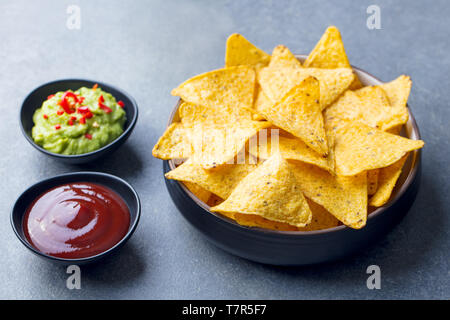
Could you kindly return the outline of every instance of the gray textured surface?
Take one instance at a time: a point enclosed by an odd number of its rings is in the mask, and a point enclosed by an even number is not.
[[[157,298],[279,298],[363,298],[450,298],[449,175],[450,130],[449,125],[450,49],[448,19],[450,12],[448,1],[374,1],[236,1],[58,1],[0,1],[0,120],[0,174],[2,179],[0,209],[0,298]],[[176,99],[170,95],[170,90],[188,77],[223,65],[225,39],[232,32],[239,32],[269,53],[276,44],[286,44],[294,53],[308,53],[329,24],[336,24],[341,30],[351,63],[371,72],[383,80],[390,80],[403,73],[409,74],[414,82],[410,102],[426,144],[423,154],[423,178],[421,191],[409,215],[381,242],[357,256],[335,263],[305,268],[283,268],[260,265],[227,254],[207,243],[179,214],[170,199],[164,185],[161,161],[153,158],[150,151],[164,127]],[[71,291],[65,288],[66,270],[37,258],[24,248],[14,236],[9,223],[9,212],[15,198],[30,184],[50,176],[81,169],[100,170],[123,177],[136,187],[143,202],[142,218],[136,233],[119,255],[99,265],[82,268],[82,289]],[[22,137],[18,123],[18,112],[21,101],[30,90],[45,82],[64,77],[83,77],[100,80],[121,87],[134,96],[140,106],[140,118],[133,134],[125,145],[107,160],[94,166],[80,167],[63,165],[35,151]],[[71,31],[65,28],[68,4],[80,4],[82,17],[81,31]],[[373,291],[366,289],[366,267],[372,264],[380,265],[382,272],[382,289]],[[366,27],[366,7],[375,3],[381,6],[382,30],[369,31]]]

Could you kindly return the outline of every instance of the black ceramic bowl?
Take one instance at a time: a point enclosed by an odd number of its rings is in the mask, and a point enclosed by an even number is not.
[[[139,221],[141,208],[138,195],[131,185],[120,178],[109,174],[96,172],[75,172],[56,176],[39,182],[31,186],[21,194],[16,201],[12,210],[10,219],[12,227],[16,235],[25,246],[34,253],[41,257],[63,264],[75,264],[79,265],[94,262],[114,252],[126,242],[131,236],[135,230]],[[130,214],[130,226],[128,231],[124,237],[115,245],[111,248],[99,254],[89,257],[77,259],[68,259],[51,256],[41,252],[32,246],[25,237],[22,224],[24,215],[29,206],[36,197],[54,187],[71,182],[91,182],[106,186],[118,194],[124,201],[128,207]]]
[[[30,144],[38,150],[49,156],[70,164],[80,164],[90,162],[98,159],[115,150],[125,142],[133,130],[138,118],[138,109],[137,104],[131,96],[122,90],[104,83],[96,81],[80,79],[65,79],[63,80],[58,80],[47,83],[33,90],[25,99],[22,104],[20,112],[20,121],[23,134]],[[49,95],[53,94],[59,91],[76,90],[83,86],[90,87],[97,83],[104,91],[111,93],[115,97],[117,101],[121,100],[124,101],[127,120],[124,126],[124,132],[116,139],[107,145],[101,148],[91,152],[78,155],[63,155],[51,152],[46,150],[34,142],[31,136],[31,130],[34,125],[32,117],[36,109],[40,108]]]
[[[223,216],[209,211],[209,207],[195,196],[181,182],[166,179],[166,185],[170,195],[178,209],[185,218],[210,241],[219,247],[231,253],[250,260],[267,264],[280,265],[305,265],[319,263],[339,259],[359,251],[365,247],[376,242],[396,225],[406,214],[412,205],[419,189],[421,174],[421,150],[411,152],[390,201],[383,206],[370,213],[365,227],[358,230],[352,229],[344,225],[324,230],[306,232],[294,231],[276,231],[253,227],[241,226],[234,221]],[[412,139],[420,139],[420,134],[414,118],[410,110],[409,120],[401,134]],[[353,68],[364,85],[378,85],[382,82],[366,72],[357,68]],[[164,161],[163,166],[164,173],[174,169],[175,165],[173,161]],[[178,121],[178,103],[168,123]],[[296,56],[302,61],[307,56]]]

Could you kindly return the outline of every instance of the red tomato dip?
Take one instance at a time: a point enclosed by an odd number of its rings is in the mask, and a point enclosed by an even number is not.
[[[53,188],[36,198],[26,211],[23,222],[23,230],[28,241],[38,250],[49,255],[62,258],[73,259],[89,257],[108,250],[120,241],[127,233],[130,223],[130,214],[127,206],[121,197],[109,188],[95,183],[80,182],[67,184]]]

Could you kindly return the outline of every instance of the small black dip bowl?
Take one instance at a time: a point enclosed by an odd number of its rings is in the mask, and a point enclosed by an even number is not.
[[[66,79],[62,80],[58,80],[47,83],[33,90],[25,99],[22,104],[20,112],[20,120],[22,132],[30,144],[38,150],[49,156],[70,164],[78,164],[87,163],[98,159],[115,150],[125,142],[133,130],[137,121],[138,115],[138,106],[134,99],[128,94],[122,90],[110,85],[98,81],[79,79]],[[101,148],[91,152],[77,155],[64,155],[51,152],[43,148],[35,143],[31,135],[31,131],[34,125],[33,119],[33,115],[36,109],[40,108],[49,95],[53,94],[60,91],[72,90],[76,90],[82,87],[91,87],[97,84],[103,90],[113,95],[117,101],[123,100],[127,119],[124,126],[124,132],[116,139],[107,145]]]
[[[23,192],[16,201],[13,207],[10,218],[11,224],[14,231],[19,240],[30,250],[35,254],[46,259],[62,264],[67,265],[73,264],[80,265],[95,262],[104,257],[118,250],[131,236],[134,232],[138,224],[141,210],[140,201],[138,195],[132,186],[122,179],[118,177],[108,174],[96,172],[75,172],[56,176],[39,182],[33,185]],[[29,242],[25,236],[23,228],[23,221],[24,215],[30,204],[39,196],[50,189],[57,186],[74,182],[90,182],[106,186],[118,194],[124,201],[128,207],[130,215],[130,224],[128,232],[119,242],[109,249],[99,254],[88,257],[76,259],[69,259],[56,257],[48,255],[38,250],[33,246]]]
[[[343,225],[323,230],[305,232],[301,231],[281,231],[243,226],[228,218],[217,213],[209,211],[209,206],[200,200],[181,183],[175,180],[164,179],[169,193],[176,206],[185,219],[205,236],[212,243],[228,252],[250,260],[266,264],[291,266],[296,265],[308,265],[340,259],[360,251],[369,245],[373,244],[390,231],[406,214],[412,205],[419,190],[421,175],[421,150],[412,151],[404,166],[403,171],[388,203],[369,212],[366,226],[358,230]],[[411,139],[420,139],[420,133],[413,115],[410,110],[408,121],[404,127],[401,134]],[[381,85],[381,81],[361,69],[353,68],[362,83],[366,85]],[[173,170],[176,166],[173,160],[163,161],[163,173]],[[179,121],[178,109],[180,101],[176,106],[169,120],[169,125],[173,122]],[[302,62],[307,56],[297,55]]]

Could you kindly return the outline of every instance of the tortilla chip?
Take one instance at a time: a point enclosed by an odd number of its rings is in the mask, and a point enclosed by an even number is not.
[[[225,106],[232,106],[235,108],[245,108],[251,110],[253,103],[253,98],[255,86],[255,72],[252,67],[244,66],[228,67],[204,73],[193,77],[189,79],[176,88],[172,90],[171,94],[175,96],[179,96],[185,101],[194,104],[218,108],[222,108]]]
[[[360,122],[350,123],[336,131],[335,142],[336,172],[341,175],[350,176],[358,174],[365,171],[389,166],[398,160],[410,151],[422,148],[425,143],[421,140],[413,140],[387,133],[377,129],[372,128]]]
[[[372,196],[369,202],[369,206],[379,207],[387,203],[391,196],[392,192],[401,173],[405,162],[409,154],[407,154],[399,160],[391,165],[387,167],[380,169],[378,188],[377,192]]]
[[[301,63],[289,49],[283,45],[278,45],[278,46],[274,48],[269,65],[269,67],[291,67],[293,68],[302,67]]]
[[[306,197],[321,205],[335,217],[346,225],[357,229],[361,228],[365,225],[367,217],[367,176],[365,172],[361,174],[349,177],[338,176],[334,176],[318,167],[297,161],[289,161],[292,165],[294,173],[301,189]]]
[[[396,110],[396,112],[399,116],[399,121],[403,124],[407,122],[409,117],[409,113],[407,107],[407,102],[410,92],[412,84],[410,77],[405,75],[403,75],[388,83],[379,86],[386,92],[392,107]]]
[[[200,123],[211,125],[230,125],[238,122],[252,119],[252,112],[246,109],[236,109],[229,106],[224,106],[219,109],[211,107],[186,103],[182,103],[178,110],[179,117],[183,125],[190,127]]]
[[[325,118],[339,118],[347,120],[358,120],[366,124],[371,127],[378,128],[384,131],[386,131],[393,127],[404,124],[402,115],[398,113],[397,109],[391,107],[388,97],[384,91],[380,86],[369,86],[355,91],[348,91],[335,102],[325,110]]]
[[[175,159],[180,159],[189,158],[193,154],[193,150],[189,138],[189,132],[179,123],[172,123],[166,130],[162,136],[159,139],[152,151],[152,155],[157,158],[164,160]]]
[[[211,170],[205,170],[202,166],[195,163],[190,159],[164,175],[168,179],[169,179],[193,183],[224,199],[228,198],[232,191],[243,178],[258,166],[254,164],[227,164]]]
[[[260,165],[253,171],[246,176],[237,186],[226,200],[217,206],[210,209],[214,212],[233,212],[257,215],[269,220],[285,223],[298,227],[302,227],[311,222],[311,212],[306,201],[299,187],[291,167],[279,153],[274,155]]]
[[[258,48],[251,43],[241,35],[236,33],[229,36],[227,40],[226,48],[225,61],[225,66],[228,67],[242,65],[246,65],[256,67],[264,67],[269,63],[271,56],[262,50]]]
[[[325,158],[321,156],[316,152],[310,148],[301,140],[297,138],[288,138],[281,135],[275,138],[272,136],[264,140],[260,139],[257,144],[250,146],[249,151],[252,155],[261,159],[267,159],[275,153],[280,152],[283,158],[290,160],[297,160],[312,164],[331,172],[334,172],[334,160],[331,156]]]
[[[347,56],[339,29],[334,26],[329,26],[321,38],[307,58],[304,63],[304,67],[325,68],[329,69],[342,68],[351,68],[351,66]],[[362,87],[361,82],[356,75],[354,80],[350,86],[351,91]]]
[[[324,125],[323,118],[319,103],[320,93],[318,80],[312,77],[308,77],[297,86],[291,89],[280,102],[274,105],[265,104],[267,108],[260,113],[265,117],[273,124],[285,130],[304,141],[310,148],[322,155],[328,154],[328,148]]]
[[[230,218],[236,221],[238,224],[249,227],[256,227],[273,230],[284,231],[297,231],[298,228],[289,224],[285,223],[266,219],[261,216],[253,214],[233,213],[220,213],[226,215]]]
[[[312,218],[311,223],[306,226],[307,227],[298,228],[298,231],[310,231],[327,229],[335,227],[340,224],[339,220],[337,219],[322,206],[307,198],[307,201],[312,213]]]
[[[211,195],[211,192],[208,191],[198,185],[194,183],[189,182],[185,181],[187,182],[183,182],[186,187],[198,198],[202,201],[202,202],[207,203]]]
[[[375,170],[371,170],[367,171],[368,190],[368,194],[369,196],[375,194],[377,190],[378,186],[379,172],[380,169],[373,169]]]
[[[319,80],[320,88],[320,103],[322,111],[346,90],[352,82],[355,76],[352,70],[348,68],[327,69],[309,68],[291,68],[267,67],[260,70],[258,74],[258,81],[264,92],[273,103],[280,101],[292,88],[298,85],[305,79],[310,76],[314,77]]]

